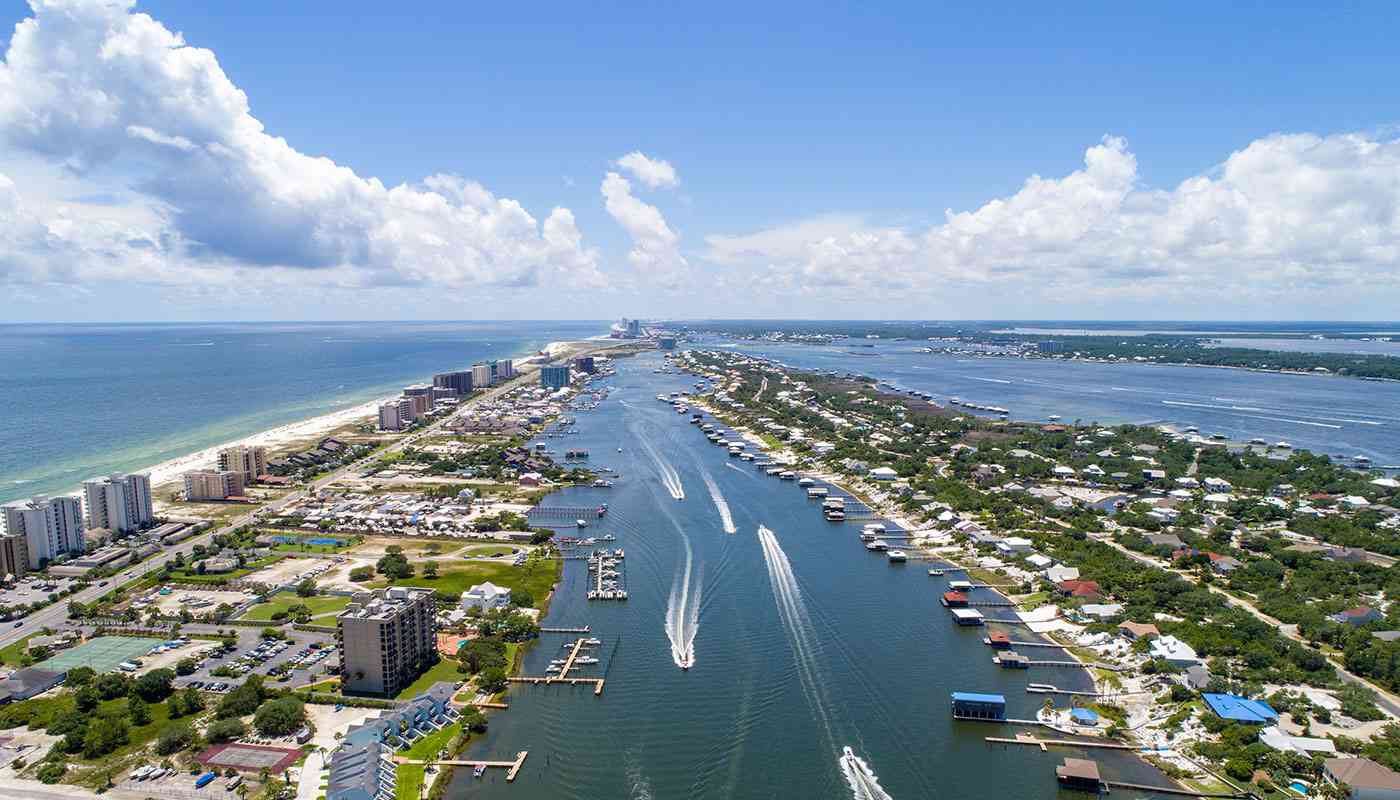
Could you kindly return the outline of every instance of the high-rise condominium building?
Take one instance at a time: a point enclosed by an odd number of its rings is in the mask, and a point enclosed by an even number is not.
[[[154,523],[154,517],[149,474],[114,474],[107,477],[90,479],[82,483],[82,501],[84,509],[84,519],[87,529],[105,529],[115,532],[128,532],[148,527]]]
[[[81,554],[84,550],[83,530],[81,504],[76,497],[39,497],[12,502],[3,506],[3,534],[7,536],[22,536],[24,540],[30,569],[38,569],[45,563],[65,554]]]
[[[460,395],[467,395],[474,389],[473,373],[469,370],[462,370],[445,373],[434,374],[433,383],[434,387],[453,389]]]
[[[515,367],[512,359],[501,359],[496,362],[497,370],[497,380],[507,380],[514,377],[516,373]]]
[[[478,388],[484,388],[493,385],[491,367],[487,364],[477,364],[472,367],[472,378],[474,386]]]
[[[238,472],[242,474],[245,485],[257,482],[259,476],[267,474],[267,448],[260,446],[233,446],[219,451],[217,465],[219,471]]]
[[[0,537],[0,576],[22,577],[29,569],[28,551],[26,538],[21,535],[5,535]]]
[[[344,691],[393,697],[410,684],[436,660],[434,592],[427,588],[392,587],[370,593],[357,594],[337,619],[339,643],[341,647],[341,680]]]
[[[566,365],[542,366],[540,372],[541,386],[550,389],[560,389],[569,385],[570,379],[570,368]]]
[[[245,486],[243,473],[238,471],[224,470],[197,470],[184,473],[185,499],[190,502],[223,500],[233,497],[240,497],[244,494]]]
[[[417,419],[422,415],[417,410],[422,402],[421,397],[416,404],[413,398],[401,397],[379,406],[379,429],[387,431],[399,431],[407,429]]]

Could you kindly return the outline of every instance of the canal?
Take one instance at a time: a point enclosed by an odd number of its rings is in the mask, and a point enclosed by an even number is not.
[[[587,448],[593,467],[613,467],[620,475],[612,489],[577,488],[554,494],[548,503],[571,506],[610,504],[608,515],[592,522],[584,535],[617,537],[606,546],[624,548],[628,601],[588,601],[586,562],[568,560],[544,625],[560,627],[591,625],[600,663],[575,673],[607,677],[602,697],[589,686],[514,686],[507,711],[492,712],[489,732],[471,744],[469,758],[508,759],[526,749],[530,757],[514,784],[496,769],[479,779],[460,769],[447,794],[453,798],[844,798],[852,795],[837,761],[845,745],[865,759],[893,798],[1047,798],[1059,796],[1052,768],[1071,751],[989,746],[983,737],[1014,735],[1014,727],[950,719],[951,691],[1002,692],[1011,717],[1033,717],[1044,697],[1024,692],[1026,682],[1051,682],[1076,691],[1091,688],[1079,670],[1011,671],[995,667],[981,628],[956,628],[937,601],[949,578],[929,576],[922,562],[894,565],[862,548],[859,522],[829,524],[801,489],[729,456],[655,395],[691,389],[693,376],[658,373],[659,353],[618,361],[618,374],[603,382],[613,393],[594,410],[578,412],[574,435],[540,439],[557,452]],[[1130,755],[1095,753],[1108,778],[1162,784],[1164,777]],[[574,635],[545,634],[524,658],[524,675],[543,675]],[[694,666],[682,671],[672,653],[693,646]],[[735,532],[726,534],[726,513]]]

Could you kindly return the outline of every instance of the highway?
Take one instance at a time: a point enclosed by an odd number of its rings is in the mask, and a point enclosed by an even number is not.
[[[254,523],[260,515],[278,511],[335,482],[350,473],[365,469],[372,462],[386,455],[397,452],[437,432],[449,422],[475,405],[491,402],[505,394],[530,382],[539,368],[534,365],[526,365],[515,378],[481,395],[470,398],[451,414],[418,431],[412,433],[367,457],[343,466],[304,487],[275,500],[257,507],[219,527],[185,541],[113,576],[107,586],[92,585],[22,618],[22,625],[16,628],[15,621],[0,623],[5,626],[0,635],[0,648],[9,645],[45,627],[57,628],[67,620],[67,608],[70,602],[88,603],[119,586],[137,579],[159,569],[178,554],[189,557],[195,545],[208,545],[214,536]],[[630,343],[625,340],[619,342],[599,342],[598,347],[576,354],[573,358]]]

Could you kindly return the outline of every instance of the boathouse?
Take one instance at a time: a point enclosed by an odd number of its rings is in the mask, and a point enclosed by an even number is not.
[[[1003,631],[994,631],[989,633],[987,640],[987,644],[996,649],[1005,649],[1011,647],[1011,642],[1010,635]]]
[[[968,608],[952,608],[951,612],[956,623],[961,626],[980,626],[984,624],[984,618],[979,610]]]
[[[1028,669],[1030,661],[1027,657],[1016,652],[1008,650],[1000,655],[997,659],[997,663],[1004,669]]]
[[[1002,721],[1006,720],[1005,711],[1005,699],[1003,695],[962,692],[953,692],[952,697],[952,711],[955,719]]]
[[[1087,791],[1097,793],[1102,789],[1102,781],[1097,763],[1090,759],[1065,758],[1062,765],[1056,768],[1057,781],[1065,788],[1070,789]]]
[[[943,594],[941,601],[944,606],[950,608],[965,608],[968,604],[968,598],[964,593],[950,591]]]

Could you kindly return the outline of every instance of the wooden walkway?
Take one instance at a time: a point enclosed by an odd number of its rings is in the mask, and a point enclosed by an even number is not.
[[[1177,787],[1166,787],[1107,780],[1101,781],[1107,787],[1128,789],[1151,792],[1155,794],[1163,794],[1187,797],[1206,798],[1228,800],[1246,800],[1253,796],[1248,794],[1226,793],[1204,793]]]
[[[559,683],[571,685],[581,685],[594,684],[594,696],[602,694],[605,682],[604,678],[563,678],[551,676],[546,677],[530,676],[516,676],[508,678],[510,682],[542,685]]]
[[[1041,739],[1031,735],[1022,734],[1014,738],[996,737],[985,737],[985,741],[989,743],[1026,745],[1039,747],[1042,751],[1046,751],[1049,746],[1057,746],[1135,751],[1142,749],[1135,746],[1112,743],[1103,743],[1068,740]]]
[[[474,768],[478,766],[490,768],[504,768],[508,770],[506,778],[507,782],[513,782],[517,776],[528,754],[528,751],[519,751],[514,761],[455,760],[443,760],[419,762],[425,764],[435,764],[441,766],[465,766]]]

